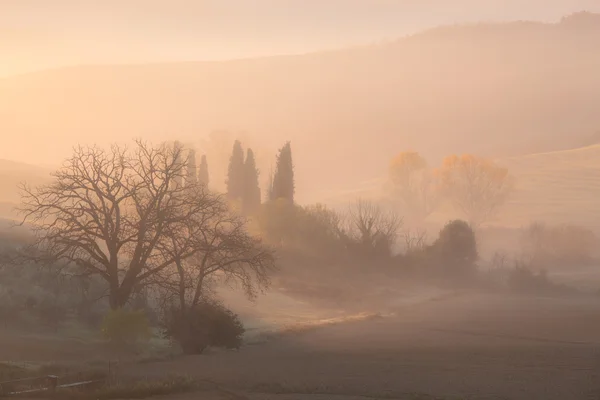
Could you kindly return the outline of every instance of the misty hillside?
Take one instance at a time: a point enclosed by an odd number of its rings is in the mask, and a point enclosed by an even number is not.
[[[502,158],[495,160],[499,164],[505,166],[516,179],[515,190],[508,203],[490,223],[499,226],[517,228],[525,226],[534,221],[540,221],[552,224],[570,223],[588,227],[600,233],[600,209],[599,205],[600,191],[600,144],[576,149],[532,154],[521,156]],[[387,178],[383,175],[378,178],[362,182],[356,185],[355,189],[331,193],[323,199],[326,203],[342,208],[357,197],[370,198],[380,198]],[[427,219],[438,226],[449,219],[459,217],[449,204],[444,204]]]
[[[297,173],[297,189],[300,200],[318,200],[322,193],[382,175],[392,155],[402,150],[416,149],[435,162],[448,153],[472,152],[492,156],[509,156],[566,149],[593,144],[600,127],[600,73],[600,15],[579,14],[555,24],[521,22],[444,27],[385,44],[330,52],[234,61],[144,65],[75,67],[29,74],[0,80],[0,131],[5,139],[0,157],[52,163],[67,155],[74,143],[104,143],[139,136],[152,140],[175,138],[193,142],[214,129],[244,130],[262,139],[267,147],[279,146],[284,140],[292,139]]]
[[[41,167],[8,160],[0,159],[0,217],[14,217],[13,209],[19,200],[18,184],[25,182],[29,185],[36,186],[48,182],[50,178],[50,171]]]
[[[599,205],[600,191],[600,144],[578,149],[529,155],[501,160],[502,164],[506,165],[518,179],[515,194],[506,209],[499,218],[510,221],[514,226],[525,225],[533,220],[546,221],[553,223],[572,223],[590,227],[600,233],[600,209]]]

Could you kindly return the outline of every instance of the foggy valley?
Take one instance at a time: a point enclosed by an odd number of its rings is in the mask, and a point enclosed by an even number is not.
[[[71,8],[61,0],[53,12],[14,2],[1,5],[9,15],[33,21],[35,15],[55,15],[45,29],[64,21],[66,32],[76,32],[99,44],[80,51],[47,37],[56,55],[40,50],[44,42],[32,35],[33,47],[8,40],[5,54],[32,54],[14,57],[0,76],[0,397],[79,399],[400,399],[575,399],[600,399],[600,114],[600,14],[594,2],[507,2],[504,14],[487,2],[454,1],[446,11],[435,14],[433,4],[392,1],[328,3],[321,6],[263,1],[246,19],[238,14],[229,39],[215,27],[234,17],[215,5],[152,1],[144,12],[109,5]],[[340,8],[337,36],[315,22]],[[108,9],[115,13],[115,31],[96,30]],[[199,38],[207,42],[203,58],[189,45]],[[290,40],[296,30],[307,33],[303,41]],[[259,22],[266,25],[254,36],[248,32]],[[164,28],[154,25],[164,10]],[[213,21],[200,30],[197,21]],[[136,43],[142,32],[154,34]],[[311,32],[307,19],[319,26]]]

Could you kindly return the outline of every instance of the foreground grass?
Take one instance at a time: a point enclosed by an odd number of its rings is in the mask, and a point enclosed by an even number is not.
[[[186,393],[197,391],[204,388],[202,384],[188,377],[176,376],[178,377],[171,377],[161,380],[149,380],[125,382],[111,385],[107,385],[88,392],[84,392],[76,390],[59,390],[50,397],[61,399],[70,400],[97,400],[124,399],[140,399],[157,396]]]
[[[263,393],[283,395],[285,394],[302,395],[342,396],[354,396],[365,397],[365,399],[416,400],[461,400],[463,399],[452,397],[439,397],[421,393],[412,393],[384,390],[375,392],[368,390],[363,391],[349,390],[341,386],[324,385],[314,386],[304,386],[290,385],[279,383],[261,383],[252,387],[251,391],[255,393]]]
[[[126,379],[113,383],[107,382],[107,373],[95,371],[80,371],[76,372],[65,366],[53,365],[33,366],[8,363],[0,363],[0,382],[29,378],[43,377],[49,375],[56,375],[60,377],[60,384],[88,381],[96,382],[88,387],[58,389],[55,393],[43,392],[29,395],[30,398],[51,398],[65,400],[98,400],[121,399],[141,399],[156,396],[186,393],[209,388],[209,382],[201,382],[185,376],[173,376],[158,380],[138,380]],[[8,392],[13,390],[8,386],[4,390]]]
[[[106,372],[96,369],[75,369],[69,366],[56,364],[42,364],[12,363],[0,363],[0,382],[16,380],[20,379],[44,377],[50,375],[55,375],[60,377],[64,377],[69,381],[100,380],[106,378]]]

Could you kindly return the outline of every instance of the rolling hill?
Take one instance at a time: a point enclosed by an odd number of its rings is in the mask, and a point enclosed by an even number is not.
[[[490,224],[496,226],[508,228],[519,228],[535,221],[545,222],[551,224],[572,223],[592,229],[600,235],[600,144],[580,148],[561,151],[549,152],[496,159],[497,163],[506,167],[516,178],[515,190],[508,203]],[[376,199],[381,197],[386,179],[382,177],[358,184],[354,189],[331,194],[322,200],[335,207],[344,207],[351,201],[359,197]],[[437,227],[452,218],[460,217],[449,204],[444,204],[429,217],[428,221]]]
[[[395,152],[412,149],[422,152],[434,163],[446,154],[469,152],[495,157],[561,150],[591,144],[586,142],[600,129],[600,73],[600,15],[582,13],[553,24],[522,22],[441,27],[385,44],[318,53],[221,62],[202,62],[114,66],[84,66],[44,71],[0,80],[0,131],[2,135],[1,157],[53,164],[68,154],[75,143],[107,143],[140,136],[150,140],[178,139],[196,143],[212,129],[246,130],[264,147],[275,148],[292,139],[299,201],[319,200],[327,192],[336,191],[379,176]],[[266,176],[269,161],[259,166]],[[222,182],[224,176],[212,176],[213,182]]]
[[[545,221],[551,223],[566,223],[570,222],[589,227],[600,233],[600,144],[578,149],[529,155],[504,159],[499,161],[508,167],[518,179],[515,194],[503,213],[499,215],[498,220],[509,222],[512,226],[524,225],[534,220]]]

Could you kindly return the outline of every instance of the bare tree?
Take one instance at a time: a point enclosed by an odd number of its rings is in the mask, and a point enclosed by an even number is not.
[[[25,251],[25,257],[47,263],[66,262],[77,267],[82,274],[101,276],[108,284],[110,306],[114,309],[124,306],[130,298],[135,287],[179,260],[189,258],[205,247],[199,237],[203,224],[216,209],[221,210],[223,199],[207,191],[202,185],[192,184],[183,187],[182,182],[187,168],[180,146],[163,145],[154,147],[137,140],[133,151],[115,145],[108,151],[93,147],[77,147],[74,153],[54,175],[54,182],[34,189],[22,185],[22,201],[19,211],[23,215],[22,224],[30,223],[36,238],[31,248]]]
[[[501,206],[505,204],[514,187],[514,180],[509,174],[507,169],[501,167],[488,160],[470,155],[450,156],[446,158],[440,172],[444,189],[446,193],[459,211],[463,213],[472,227],[476,228],[494,216]]]
[[[428,239],[427,231],[422,229],[412,229],[408,228],[403,231],[402,236],[404,240],[404,249],[407,254],[422,250],[427,246],[427,237]]]
[[[392,248],[396,242],[399,230],[402,225],[402,219],[392,212],[386,212],[379,206],[368,200],[359,199],[356,203],[351,206],[345,221],[345,236],[352,244],[357,245],[365,252],[372,254],[375,253],[388,255],[392,252]]]
[[[166,296],[177,301],[181,310],[191,309],[211,296],[211,285],[219,281],[228,284],[239,284],[249,299],[254,299],[258,293],[266,289],[269,285],[270,281],[269,277],[275,268],[275,260],[273,251],[247,232],[245,218],[229,213],[226,208],[213,213],[208,221],[204,222],[202,226],[200,236],[203,246],[202,250],[187,258],[176,258],[173,264],[156,276],[155,282],[158,287],[162,288]],[[169,247],[169,252],[174,247]]]
[[[440,186],[436,176],[428,167],[425,159],[415,152],[403,152],[394,158],[390,164],[389,175],[393,196],[401,202],[409,216],[413,221],[419,224],[436,209],[440,202],[441,198]]]

